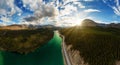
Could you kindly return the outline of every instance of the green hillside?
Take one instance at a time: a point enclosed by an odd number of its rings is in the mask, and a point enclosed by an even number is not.
[[[40,29],[33,29],[19,30],[0,30],[0,50],[4,50],[7,51],[20,53],[25,54],[33,51],[37,48],[44,44],[45,43],[47,43],[53,36],[53,30],[48,28],[42,28]]]
[[[65,37],[65,41],[67,45],[71,45],[73,46],[72,49],[78,50],[80,51],[80,55],[83,57],[84,61],[89,63],[91,65],[115,65],[115,62],[118,60],[120,60],[120,29],[112,28],[95,27],[84,27],[74,26],[76,27],[64,28],[60,30],[61,34],[63,34]]]

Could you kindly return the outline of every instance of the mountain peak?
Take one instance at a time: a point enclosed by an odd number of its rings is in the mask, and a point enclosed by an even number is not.
[[[97,26],[97,23],[90,19],[84,19],[82,22],[82,26]]]

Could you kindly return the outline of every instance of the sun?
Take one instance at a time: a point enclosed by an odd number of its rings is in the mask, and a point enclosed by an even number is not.
[[[66,16],[68,15],[64,16],[63,16],[57,19],[57,20],[61,22],[58,23],[64,26],[82,26],[82,21],[86,18],[86,14],[82,16],[82,13],[81,15],[79,14],[77,15],[72,15]]]
[[[83,20],[77,17],[74,17],[69,20],[69,21],[71,24],[71,26],[81,26],[81,21]]]

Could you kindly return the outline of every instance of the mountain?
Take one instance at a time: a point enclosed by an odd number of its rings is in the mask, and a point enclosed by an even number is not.
[[[25,25],[24,25],[12,24],[14,25],[2,26],[1,25],[0,29],[4,29],[13,30],[20,30],[29,28]]]
[[[84,21],[83,19],[81,26],[96,27],[96,26],[103,27],[109,27],[116,28],[120,28],[120,23],[112,23],[108,24],[102,23],[98,23],[90,19],[85,19]]]
[[[97,23],[90,19],[86,19],[82,21],[82,26],[97,26]]]
[[[44,29],[49,29],[47,28],[52,29],[57,30],[62,28],[60,27],[59,27],[52,25],[27,25],[23,24],[17,25],[19,24],[14,24],[12,25],[4,26],[0,26],[0,30],[1,29],[13,30],[17,30],[30,29],[39,29],[43,28]]]
[[[119,28],[120,28],[120,23],[110,23],[110,24],[106,26],[108,27]]]

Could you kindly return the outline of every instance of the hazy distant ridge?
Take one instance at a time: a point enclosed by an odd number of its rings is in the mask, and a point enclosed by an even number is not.
[[[119,28],[120,28],[120,23],[112,23],[108,24],[102,23],[98,23],[90,19],[85,19],[84,21],[83,19],[81,26],[90,26],[94,27],[95,26],[106,27]]]

